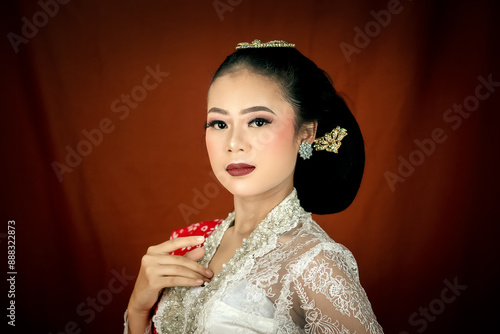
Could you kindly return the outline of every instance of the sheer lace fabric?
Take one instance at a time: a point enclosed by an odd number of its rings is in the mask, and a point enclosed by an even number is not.
[[[310,215],[301,208],[295,190],[274,209],[250,236],[218,275],[207,286],[192,288],[178,287],[165,290],[153,320],[157,333],[354,333],[383,333],[359,280],[356,261],[348,249],[332,240],[312,219]],[[233,221],[234,215],[230,214],[205,242],[205,255],[199,262],[208,265],[225,231]]]

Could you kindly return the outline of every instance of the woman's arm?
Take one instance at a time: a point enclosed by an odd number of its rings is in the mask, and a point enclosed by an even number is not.
[[[380,334],[384,332],[376,319],[367,296],[359,281],[357,274],[357,269],[346,263],[343,254],[332,252],[321,252],[310,260],[304,271],[294,282],[293,286],[297,297],[294,309],[302,314],[305,322],[305,330],[310,333],[335,333]],[[349,251],[350,256],[354,260]]]
[[[203,248],[197,248],[183,256],[174,255],[170,255],[170,253],[180,248],[196,246],[204,242],[204,237],[196,236],[181,237],[170,240],[158,245],[149,247],[147,253],[143,256],[139,273],[127,308],[128,318],[128,334],[142,334],[148,326],[150,321],[149,316],[151,309],[157,300],[159,291],[165,287],[184,286],[199,286],[209,281],[213,275],[211,271],[196,262],[203,256],[204,252]]]
[[[124,334],[139,333],[149,334],[151,332],[148,330],[151,326],[151,321],[149,318],[149,313],[145,315],[141,315],[139,314],[135,315],[127,309],[125,316],[125,329]]]

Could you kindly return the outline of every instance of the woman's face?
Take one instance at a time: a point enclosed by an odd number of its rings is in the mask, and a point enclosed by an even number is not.
[[[290,192],[293,186],[293,174],[299,146],[303,139],[295,135],[295,121],[294,112],[290,104],[285,101],[277,84],[265,77],[254,74],[245,68],[236,72],[230,73],[217,78],[210,88],[208,95],[208,105],[206,139],[207,150],[213,171],[223,186],[235,196],[248,197],[275,193],[277,191]]]

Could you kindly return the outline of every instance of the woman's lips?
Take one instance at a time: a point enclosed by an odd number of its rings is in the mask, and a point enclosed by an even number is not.
[[[230,175],[235,176],[242,176],[252,173],[255,168],[255,166],[243,163],[235,163],[237,164],[231,163],[233,164],[229,164],[226,168],[226,170]]]

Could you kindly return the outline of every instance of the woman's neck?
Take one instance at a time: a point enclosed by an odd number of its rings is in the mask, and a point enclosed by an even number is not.
[[[263,194],[252,197],[242,197],[234,196],[234,209],[235,215],[234,230],[235,236],[239,236],[242,238],[248,237],[258,225],[267,215],[271,210],[275,207],[287,196],[293,191],[293,183],[284,187],[273,189]]]

